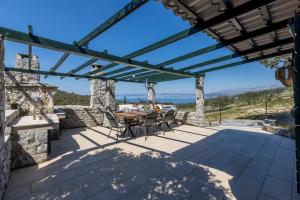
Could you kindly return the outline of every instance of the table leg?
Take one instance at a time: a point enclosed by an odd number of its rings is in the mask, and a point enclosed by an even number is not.
[[[128,128],[130,136],[132,137],[130,138],[135,138],[135,136],[131,128],[131,126],[128,127]]]
[[[126,126],[126,127],[123,131],[121,135],[122,136],[124,136],[126,133],[128,129],[128,126]]]

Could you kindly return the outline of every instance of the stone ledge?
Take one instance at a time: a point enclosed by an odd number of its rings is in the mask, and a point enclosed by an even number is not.
[[[14,120],[15,119],[19,116],[20,113],[19,110],[5,110],[6,124],[6,126],[9,126]]]

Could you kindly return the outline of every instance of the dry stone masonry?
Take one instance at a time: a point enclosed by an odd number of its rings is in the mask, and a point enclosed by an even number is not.
[[[29,129],[14,131],[11,135],[12,142],[11,147],[12,164],[11,165],[12,169],[23,167],[29,165],[31,165],[42,162],[47,160],[48,156],[48,129],[42,128],[37,128],[35,129]]]
[[[150,82],[148,82],[146,86],[147,90],[148,98],[148,102],[150,105],[150,109],[153,109],[153,104],[154,106],[156,102],[155,89],[155,84]]]
[[[11,148],[10,143],[10,139],[9,135],[5,136],[5,105],[4,101],[5,97],[4,76],[4,47],[3,38],[1,34],[0,37],[0,200],[3,196],[10,176],[10,165],[11,159],[10,152]]]
[[[41,113],[53,113],[54,103],[54,95],[58,87],[40,83],[40,75],[31,74],[16,72],[6,72],[4,75],[5,79],[6,97],[5,101],[5,105],[6,109],[15,109],[17,108],[21,110],[21,114],[26,115],[33,115],[34,112]],[[21,68],[28,69],[28,55],[22,54],[17,54],[16,61],[16,68]],[[39,70],[39,61],[37,56],[33,55],[31,61],[31,69]]]
[[[65,113],[65,119],[60,119],[60,128],[62,129],[66,129],[84,127],[91,127],[98,126],[103,124],[103,113],[99,111],[99,109],[86,106],[69,105],[67,106],[57,106],[56,108],[62,109]]]
[[[107,110],[114,112],[116,111],[115,92],[115,81],[113,80],[95,80],[95,79],[91,81],[91,88],[90,107],[94,110],[98,110],[103,116],[103,126],[109,126],[108,120],[106,118],[104,114]]]
[[[197,76],[195,80],[196,84],[196,107],[195,120],[192,124],[200,126],[204,124],[205,117],[204,108],[204,77],[200,76],[198,78]]]

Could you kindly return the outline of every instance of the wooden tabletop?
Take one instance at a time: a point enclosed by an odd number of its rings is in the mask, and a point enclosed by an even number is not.
[[[133,111],[131,112],[122,112],[116,113],[116,116],[119,117],[127,119],[133,119],[141,117],[145,117],[148,113],[139,111]]]

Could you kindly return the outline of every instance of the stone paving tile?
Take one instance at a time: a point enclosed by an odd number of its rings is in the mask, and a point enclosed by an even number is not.
[[[47,200],[58,199],[56,200],[63,199],[60,197],[61,193],[60,190],[58,186],[51,186],[37,192],[34,192],[30,194],[23,196],[20,198],[17,199],[20,200]]]
[[[21,186],[16,188],[10,189],[5,192],[5,198],[8,199],[14,199],[30,194],[30,186],[28,183],[27,185]]]
[[[263,193],[260,193],[259,198],[258,196],[258,200],[279,200],[279,199],[268,195]]]
[[[291,199],[292,189],[292,183],[285,182],[275,178],[268,176],[265,181],[262,189],[262,193],[266,194],[272,197],[277,198],[280,200],[284,200]]]
[[[164,135],[151,136],[145,141],[143,137],[139,137],[134,140],[125,140],[115,143],[113,139],[107,139],[108,128],[96,127],[92,129],[74,129],[63,132],[61,140],[55,142],[56,151],[49,161],[35,166],[14,171],[5,200],[9,200],[19,196],[25,199],[121,199],[219,199],[243,199],[273,200],[284,199],[275,192],[283,192],[292,195],[292,183],[286,181],[291,180],[290,175],[286,176],[277,170],[294,170],[286,166],[294,166],[294,144],[291,140],[267,133],[257,128],[245,127],[221,127],[201,128],[184,125],[176,128],[175,132],[169,131]],[[297,200],[297,195],[293,193],[293,198]],[[272,191],[278,187],[278,191]]]
[[[259,194],[260,190],[262,184],[260,184],[251,180],[244,178],[240,177],[242,178],[239,178],[232,188],[234,196],[238,199],[247,200],[252,200],[257,198]]]
[[[115,200],[120,198],[119,194],[115,192],[112,188],[108,188],[108,189],[102,191],[96,194],[95,195],[88,198],[86,199],[91,200]],[[131,199],[133,200],[135,198]]]
[[[243,178],[250,180],[254,182],[255,182],[260,185],[263,184],[264,181],[268,173],[268,168],[263,168],[251,167],[247,167],[243,172],[240,177]]]
[[[39,190],[44,189],[50,186],[59,184],[60,183],[69,179],[74,178],[76,177],[76,173],[72,170],[68,170],[70,171],[67,171],[58,175],[50,175],[46,177],[43,179],[41,179],[32,183],[31,184],[31,191],[34,192],[38,191]]]
[[[244,167],[248,165],[251,159],[251,157],[243,155],[244,154],[238,153],[230,160],[231,163],[239,165]]]

